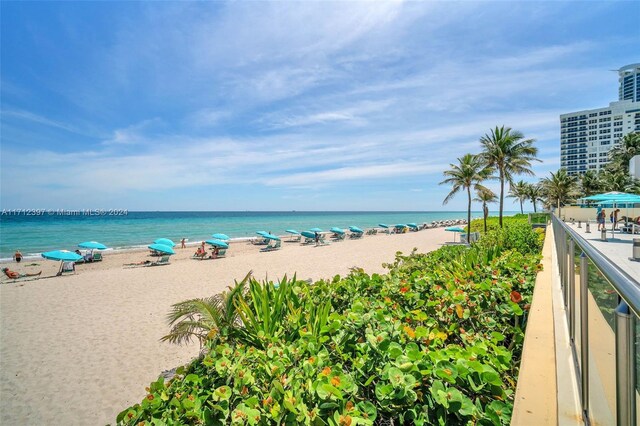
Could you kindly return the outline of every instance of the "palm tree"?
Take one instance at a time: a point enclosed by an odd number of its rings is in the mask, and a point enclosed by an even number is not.
[[[491,168],[487,166],[479,156],[470,154],[466,154],[458,159],[459,164],[450,164],[450,169],[443,172],[446,179],[439,184],[448,184],[453,186],[451,191],[444,200],[442,204],[447,204],[454,195],[463,190],[467,191],[468,198],[467,221],[467,236],[470,236],[471,207],[472,198],[470,189],[490,191],[480,183],[485,180],[491,175]]]
[[[508,197],[514,198],[518,199],[520,204],[521,214],[523,214],[523,203],[527,198],[528,184],[522,180],[511,184]]]
[[[620,140],[619,144],[616,144],[609,152],[610,163],[606,166],[611,170],[620,170],[627,173],[629,169],[629,160],[636,155],[640,154],[640,132],[633,132],[626,135]]]
[[[193,337],[198,338],[201,348],[206,340],[217,338],[221,335],[227,335],[240,325],[239,316],[236,309],[237,301],[244,297],[246,284],[252,275],[251,270],[240,283],[236,281],[234,286],[227,291],[208,298],[187,300],[173,305],[172,310],[166,318],[172,327],[169,334],[161,338],[162,341],[179,344],[190,342]]]
[[[477,190],[477,196],[474,201],[482,202],[483,212],[484,225],[484,229],[485,235],[487,232],[487,220],[489,212],[487,203],[493,203],[497,201],[497,196],[492,191],[487,188],[483,190]]]
[[[525,139],[521,132],[512,130],[511,128],[502,126],[491,130],[491,134],[485,134],[480,140],[483,147],[483,151],[480,155],[487,165],[496,169],[500,183],[500,194],[499,221],[501,228],[503,224],[504,190],[505,181],[511,183],[514,175],[524,174],[533,175],[531,168],[531,161],[537,160],[537,148],[533,146],[535,139]]]
[[[557,206],[558,210],[558,217],[561,217],[561,207],[573,198],[577,192],[576,178],[574,176],[568,175],[566,169],[560,169],[555,174],[551,171],[551,176],[541,180],[540,184],[545,197],[547,205],[552,206]]]
[[[592,170],[589,170],[580,176],[580,182],[581,192],[583,196],[588,196],[596,194],[601,192],[602,186],[599,174]]]
[[[529,184],[528,183],[526,195],[527,193],[527,198],[532,204],[534,209],[534,213],[537,212],[537,207],[536,203],[541,200],[542,196],[542,191],[539,185],[537,184]]]
[[[626,192],[633,183],[633,178],[626,172],[620,168],[616,169],[607,167],[600,173],[602,184],[602,189],[607,192],[613,191]]]

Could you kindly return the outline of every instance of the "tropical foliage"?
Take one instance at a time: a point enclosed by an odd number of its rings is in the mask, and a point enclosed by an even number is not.
[[[179,368],[171,380],[160,379],[149,386],[144,400],[122,411],[116,419],[119,424],[243,424],[372,425],[375,421],[393,419],[395,424],[439,425],[468,424],[486,425],[509,424],[529,306],[540,257],[540,236],[529,227],[514,227],[490,232],[471,248],[448,246],[428,254],[398,255],[385,275],[368,275],[356,268],[347,277],[311,283],[283,279],[279,284],[259,282],[247,277],[248,291],[237,291],[234,305],[241,320],[230,333],[214,333],[205,339],[206,353],[186,367]]]
[[[514,176],[523,174],[532,175],[534,174],[531,169],[531,162],[536,161],[537,149],[534,145],[534,139],[525,139],[522,133],[507,127],[502,126],[491,130],[489,134],[485,134],[480,140],[483,150],[480,155],[488,166],[494,168],[498,175],[500,186],[499,222],[501,227],[503,225],[504,195],[505,183],[512,184]]]

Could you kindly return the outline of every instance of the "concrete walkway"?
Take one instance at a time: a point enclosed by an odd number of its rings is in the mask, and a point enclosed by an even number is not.
[[[589,223],[590,233],[586,233],[586,223],[581,223],[579,229],[577,221],[575,224],[567,223],[572,229],[576,231],[596,249],[605,256],[613,263],[637,281],[640,281],[640,261],[634,261],[629,259],[632,257],[633,239],[640,239],[640,234],[630,234],[621,232],[619,229],[614,232],[611,231],[611,224],[607,224],[606,241],[601,240],[601,232],[597,230],[597,223]]]

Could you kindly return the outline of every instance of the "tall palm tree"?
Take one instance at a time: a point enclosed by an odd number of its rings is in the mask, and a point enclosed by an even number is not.
[[[514,198],[518,199],[520,204],[521,214],[523,214],[523,203],[527,198],[528,184],[522,180],[511,184],[508,197]]]
[[[551,176],[542,179],[540,183],[547,203],[550,206],[556,206],[558,209],[558,217],[561,217],[561,207],[573,198],[577,193],[577,181],[575,177],[567,174],[566,169],[560,169],[555,173],[551,172]]]
[[[488,203],[493,203],[497,201],[497,195],[487,188],[483,190],[478,190],[476,198],[474,198],[474,201],[482,202],[483,214],[484,225],[484,229],[485,235],[487,232],[487,219],[489,214]]]
[[[501,126],[491,130],[490,134],[485,134],[480,140],[483,147],[483,151],[480,155],[488,166],[492,167],[497,171],[500,185],[499,221],[501,228],[503,224],[504,192],[505,182],[512,183],[514,175],[526,174],[531,176],[535,173],[530,169],[531,162],[537,160],[537,148],[533,146],[535,139],[525,139],[523,134],[508,127]]]
[[[602,192],[602,184],[600,179],[599,174],[592,170],[589,170],[580,176],[580,186],[581,192],[583,196],[588,196],[596,194]]]
[[[534,213],[537,212],[537,207],[536,203],[541,200],[542,196],[542,191],[539,185],[537,184],[533,184],[529,183],[527,187],[527,198],[532,204],[534,209]]]
[[[457,159],[459,164],[450,164],[450,169],[443,172],[445,178],[440,184],[445,184],[452,185],[452,189],[442,203],[446,204],[452,199],[454,195],[461,191],[466,190],[468,198],[467,221],[467,236],[470,236],[471,207],[472,198],[471,195],[471,190],[489,190],[480,183],[490,177],[491,169],[478,155],[467,154]]]
[[[160,340],[178,344],[187,343],[194,337],[198,339],[201,348],[206,340],[215,339],[222,335],[229,335],[235,327],[241,326],[236,308],[237,301],[244,297],[246,284],[250,279],[252,272],[250,271],[241,282],[237,282],[226,291],[209,298],[187,300],[173,305],[171,311],[167,316],[167,320],[172,327],[169,334],[161,338]]]

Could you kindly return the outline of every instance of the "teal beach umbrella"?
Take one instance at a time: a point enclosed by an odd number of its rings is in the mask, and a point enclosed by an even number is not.
[[[317,228],[313,228],[309,229],[309,231],[314,232],[323,232],[322,229],[315,227]]]
[[[226,241],[230,240],[230,237],[225,234],[219,233],[215,233],[217,234],[213,234],[212,236],[214,239]]]
[[[356,233],[363,233],[364,231],[358,227],[354,226],[350,226],[349,229],[351,232]]]
[[[66,250],[55,250],[57,251],[52,251],[41,253],[41,256],[46,259],[67,262],[73,262],[78,261],[82,259],[82,257],[76,253]]]
[[[449,227],[445,228],[445,232],[446,231],[457,233],[461,233],[466,231],[463,228],[456,226],[453,227]],[[454,240],[453,240],[455,243],[455,233],[454,236]]]
[[[210,239],[212,240],[207,240],[205,241],[206,243],[216,247],[221,248],[227,249],[229,247],[227,243],[221,240],[215,239]]]
[[[167,245],[156,243],[155,243],[148,246],[149,249],[159,252],[171,255],[175,253],[172,247],[171,247]]]
[[[79,246],[79,247],[87,249],[98,250],[104,250],[108,247],[103,244],[93,241],[89,241],[87,242],[83,242],[77,245]]]
[[[155,240],[154,241],[155,244],[159,244],[171,247],[175,247],[175,243],[171,240],[166,238],[160,238]]]
[[[303,231],[302,230],[301,235],[307,238],[315,238],[315,233],[314,233],[310,231]]]
[[[342,235],[343,234],[345,233],[344,230],[341,229],[336,227],[332,227],[330,230],[331,232]]]

